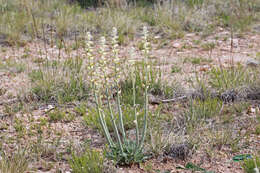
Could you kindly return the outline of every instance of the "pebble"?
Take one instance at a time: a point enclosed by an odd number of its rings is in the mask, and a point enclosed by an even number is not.
[[[181,44],[179,43],[173,43],[173,47],[176,48],[180,48],[181,46]]]
[[[246,65],[251,67],[255,67],[259,66],[260,62],[254,59],[249,59],[246,61]]]

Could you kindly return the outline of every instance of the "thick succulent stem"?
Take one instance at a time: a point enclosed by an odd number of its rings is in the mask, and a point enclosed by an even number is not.
[[[122,109],[121,108],[119,94],[120,94],[119,89],[118,87],[117,90],[117,104],[119,115],[120,127],[123,138],[123,140],[124,142],[126,138],[125,134],[125,131],[123,121]]]
[[[133,86],[132,85],[133,89],[133,99],[134,113],[134,118],[135,118],[134,122],[136,126],[136,149],[138,148],[139,144],[139,130],[137,117],[136,104],[136,97],[135,82],[135,76],[133,75],[132,74],[133,78],[133,84],[132,82]],[[134,73],[133,71],[132,73]]]
[[[101,113],[99,102],[96,92],[95,94],[95,99],[97,111],[98,112],[99,118],[101,125],[102,129],[104,132],[106,139],[108,142],[110,147],[113,147],[114,145],[114,144],[111,137],[109,132],[107,128],[106,122],[105,122],[103,113]]]
[[[116,137],[121,151],[123,154],[123,149],[122,144],[119,133],[117,128],[115,119],[112,109],[110,102],[109,97],[108,89],[106,89],[107,100],[110,113],[110,116],[114,130],[116,134]]]
[[[145,86],[145,111],[144,118],[143,123],[144,121],[143,125],[143,129],[140,143],[138,149],[142,149],[146,134],[147,128],[147,123],[148,107],[148,101],[147,90],[147,86]]]

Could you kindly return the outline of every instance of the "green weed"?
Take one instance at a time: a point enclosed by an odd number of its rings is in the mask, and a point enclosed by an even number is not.
[[[185,60],[184,58],[183,63],[188,63],[188,62],[194,65],[207,64],[212,62],[212,59],[209,59],[201,57],[185,57]]]
[[[72,154],[72,158],[69,162],[71,168],[74,173],[102,173],[104,170],[104,156],[99,152],[93,149],[91,149],[88,147],[87,147],[85,152],[82,155],[78,156],[74,153]]]
[[[256,156],[255,158],[249,159],[244,160],[241,164],[243,169],[245,172],[246,173],[257,173],[255,170],[257,167],[259,170],[260,166],[260,161],[259,157]]]
[[[49,121],[52,122],[62,121],[63,122],[69,122],[73,121],[75,117],[72,113],[64,111],[65,110],[61,110],[56,108],[54,110],[49,113],[48,112]]]
[[[172,65],[171,68],[171,73],[177,73],[181,72],[182,68],[180,66],[176,65]]]
[[[256,125],[255,132],[256,135],[260,135],[260,123]]]

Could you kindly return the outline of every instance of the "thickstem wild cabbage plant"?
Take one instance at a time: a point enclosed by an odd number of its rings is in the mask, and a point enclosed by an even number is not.
[[[99,60],[95,64],[93,60],[92,47],[93,45],[91,33],[87,33],[86,54],[88,61],[89,75],[94,77],[91,80],[94,92],[95,101],[96,105],[96,109],[99,116],[99,120],[106,139],[109,146],[109,150],[107,153],[107,157],[113,160],[120,165],[127,165],[133,163],[137,163],[141,162],[146,159],[146,157],[143,152],[143,147],[147,129],[148,101],[147,91],[148,89],[148,71],[150,67],[148,65],[149,45],[148,38],[148,31],[146,26],[143,29],[143,38],[142,38],[144,47],[143,52],[145,59],[145,79],[143,85],[145,89],[144,100],[144,116],[142,120],[142,128],[141,135],[139,128],[137,119],[138,115],[137,114],[135,78],[135,72],[134,63],[131,63],[131,77],[133,81],[132,85],[133,93],[133,97],[132,97],[134,113],[135,133],[135,140],[130,140],[126,135],[123,119],[123,116],[120,99],[121,91],[119,83],[120,81],[120,73],[123,71],[119,57],[119,50],[117,29],[113,27],[112,34],[111,44],[112,48],[112,58],[108,59],[106,49],[107,46],[105,37],[101,37],[100,41],[99,54]],[[115,139],[113,139],[109,131],[105,120],[105,116],[109,116],[112,123],[113,128],[115,135]],[[111,88],[116,88],[116,112],[113,108],[111,101]],[[103,110],[104,105],[103,100],[106,100],[107,106],[109,110],[109,115],[106,115]],[[119,120],[120,121],[116,121],[117,116],[114,115],[119,114]],[[108,66],[112,66],[112,72],[110,67]],[[119,124],[115,123],[119,122]]]

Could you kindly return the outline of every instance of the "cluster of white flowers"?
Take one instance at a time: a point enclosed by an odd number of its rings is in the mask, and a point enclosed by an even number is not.
[[[112,60],[113,72],[112,76],[114,77],[116,83],[118,83],[120,78],[120,65],[119,52],[118,37],[118,33],[116,28],[114,27],[113,26],[112,33],[112,42],[111,40],[112,48],[113,57]]]
[[[95,61],[93,53],[93,42],[92,40],[93,38],[89,31],[88,33],[87,31],[86,38],[86,49],[85,49],[87,60],[87,68],[88,72],[89,80],[97,89],[104,86],[108,85],[110,82],[114,82],[118,84],[120,77],[120,72],[121,65],[119,55],[119,49],[118,38],[117,29],[114,27],[112,30],[111,38],[112,54],[112,58],[108,59],[107,54],[107,49],[108,47],[106,43],[106,39],[105,37],[101,37],[99,43],[98,55],[99,55],[98,59]]]
[[[113,26],[111,34],[111,54],[112,52],[111,58],[108,58],[108,54],[107,50],[108,48],[105,37],[101,37],[99,43],[98,56],[99,56],[97,60],[95,60],[93,48],[94,43],[93,42],[93,38],[90,32],[87,32],[86,37],[86,46],[85,50],[87,59],[87,63],[88,77],[91,82],[97,89],[102,87],[106,87],[112,83],[113,81],[113,85],[118,85],[121,75],[124,63],[120,61],[119,54],[118,33],[117,29]],[[146,68],[146,72],[149,71],[150,65],[149,67],[148,60],[150,48],[150,44],[148,40],[148,31],[146,25],[143,28],[143,34],[142,38],[143,46],[143,50],[145,61]],[[130,50],[130,61],[127,62],[130,67],[131,73],[131,77],[134,78],[134,68],[135,64],[133,58],[135,50],[133,47]],[[146,76],[146,81],[148,81],[147,78]]]
[[[146,87],[148,87],[149,77],[149,73],[148,73],[150,69],[150,65],[148,64],[148,60],[150,49],[150,44],[148,40],[148,31],[146,26],[144,26],[143,29],[143,35],[142,37],[143,45],[144,59],[146,68],[145,69],[145,83]]]
[[[106,43],[106,39],[103,35],[100,39],[99,44],[100,48],[99,46],[99,58],[97,62],[97,76],[99,79],[99,83],[98,83],[100,87],[106,85],[108,82],[108,69],[109,69],[108,65],[108,61],[106,55],[107,54],[106,50],[107,46]]]
[[[150,48],[150,44],[148,40],[148,31],[146,26],[144,26],[143,29],[143,33],[141,34],[143,34],[142,38],[143,44],[143,53],[144,51],[145,56],[148,56]]]
[[[88,74],[88,78],[92,83],[94,82],[94,78],[91,77],[94,76],[95,76],[95,72],[94,67],[95,69],[94,65],[95,67],[93,52],[93,42],[92,40],[93,38],[90,32],[87,32],[86,37],[86,46],[85,50],[87,59],[87,66]]]
[[[128,64],[129,68],[127,69],[130,69],[131,73],[131,77],[133,81],[134,82],[135,82],[135,78],[136,79],[134,71],[135,71],[135,60],[133,59],[134,57],[135,52],[135,48],[133,47],[131,47],[129,52],[130,58],[128,60]]]

